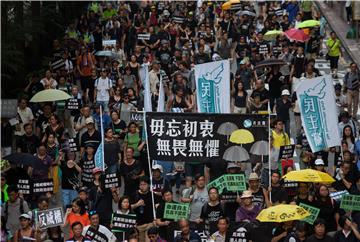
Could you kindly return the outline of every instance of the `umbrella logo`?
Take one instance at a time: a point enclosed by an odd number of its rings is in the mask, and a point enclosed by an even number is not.
[[[252,127],[252,121],[249,119],[247,119],[243,121],[243,124],[245,128],[249,128]]]

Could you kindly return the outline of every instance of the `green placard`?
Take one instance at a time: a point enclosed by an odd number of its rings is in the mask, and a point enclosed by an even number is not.
[[[341,201],[340,208],[345,209],[343,210],[354,211],[360,211],[360,196],[358,195],[354,195],[346,194],[348,195],[343,195]]]
[[[320,211],[321,210],[317,208],[303,203],[300,203],[299,206],[303,208],[309,212],[310,214],[309,216],[302,220],[303,221],[304,221],[312,225],[313,225],[314,222],[317,218],[319,214]]]
[[[176,221],[183,218],[187,219],[190,211],[189,205],[188,203],[184,204],[176,203],[167,203],[165,204],[164,217],[166,219],[172,219]]]
[[[219,194],[221,194],[226,186],[226,179],[225,175],[222,176],[210,182],[207,186],[208,189],[213,188],[211,187],[216,187],[218,190]]]
[[[226,182],[226,187],[228,191],[232,191],[234,192],[241,191],[245,191],[246,189],[246,180],[244,174],[226,174],[228,175],[224,175]]]

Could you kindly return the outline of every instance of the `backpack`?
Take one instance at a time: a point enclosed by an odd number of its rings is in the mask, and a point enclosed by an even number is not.
[[[20,205],[19,209],[21,215],[22,214],[24,213],[24,199],[22,198],[20,198]],[[5,218],[6,221],[8,217],[8,205],[9,201],[8,200],[5,204],[5,210],[4,212]]]

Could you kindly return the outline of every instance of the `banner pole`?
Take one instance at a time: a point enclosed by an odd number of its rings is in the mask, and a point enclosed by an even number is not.
[[[100,106],[100,118],[101,138],[102,154],[101,152],[102,160],[102,170],[105,171],[104,153],[104,135],[103,124],[103,120],[102,103]]]
[[[271,190],[271,127],[270,123],[271,123],[270,115],[269,114],[268,123],[268,127],[269,131],[268,133],[269,139],[268,137],[269,141],[269,154],[268,165],[269,187]],[[271,203],[271,191],[269,191],[269,199]]]
[[[153,189],[153,184],[152,171],[150,155],[149,151],[148,138],[147,129],[146,114],[146,110],[144,113],[144,125],[146,138],[147,154],[149,170],[150,180],[150,189],[152,201],[152,205],[153,215],[154,220],[156,219],[155,206],[154,196]]]

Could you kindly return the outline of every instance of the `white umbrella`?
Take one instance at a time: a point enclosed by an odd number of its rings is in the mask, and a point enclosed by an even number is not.
[[[237,125],[231,122],[224,122],[226,123],[222,123],[217,130],[217,133],[222,135],[226,135],[227,136],[227,140],[226,144],[228,144],[229,137],[232,133],[234,131],[238,129]]]
[[[225,150],[225,151],[223,155],[223,159],[227,161],[246,161],[250,159],[248,152],[242,147],[240,146],[232,146]]]
[[[258,141],[253,144],[250,150],[251,155],[252,154],[261,156],[261,157],[263,163],[263,156],[268,156],[269,154],[269,143],[267,141],[261,140],[262,141]]]
[[[241,16],[246,15],[254,17],[256,17],[256,13],[246,10],[242,11],[235,12],[237,13],[235,14]]]

